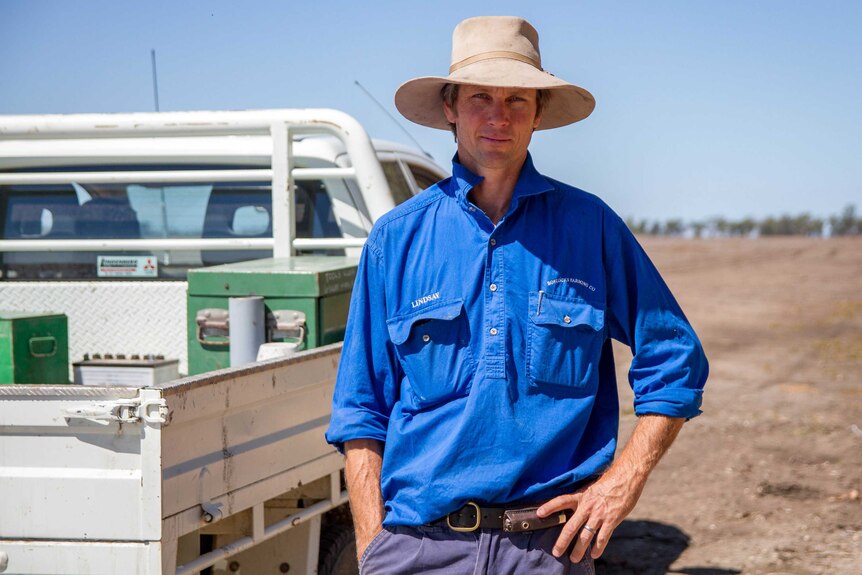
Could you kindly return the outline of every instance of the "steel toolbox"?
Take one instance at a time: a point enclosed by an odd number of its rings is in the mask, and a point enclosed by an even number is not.
[[[272,258],[227,264],[189,271],[188,277],[188,340],[189,376],[228,367],[230,354],[228,306],[231,297],[263,296],[266,316],[266,342],[294,342],[297,350],[309,349],[340,341],[344,334],[351,292],[356,273],[357,258],[335,256],[298,256],[291,258]]]
[[[0,384],[27,383],[52,384],[69,384],[68,331],[67,317],[63,314],[20,312],[0,311]]]

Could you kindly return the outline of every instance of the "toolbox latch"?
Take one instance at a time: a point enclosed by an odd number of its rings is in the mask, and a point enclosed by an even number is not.
[[[134,399],[97,402],[86,405],[81,405],[65,409],[64,416],[69,419],[83,419],[100,422],[137,423],[143,421],[150,424],[167,424],[169,412],[165,398],[149,399],[132,398]]]

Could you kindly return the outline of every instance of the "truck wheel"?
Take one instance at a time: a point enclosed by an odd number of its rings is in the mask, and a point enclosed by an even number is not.
[[[332,525],[321,532],[318,571],[318,575],[358,575],[359,571],[356,555],[356,548],[354,530],[350,527],[342,525]]]

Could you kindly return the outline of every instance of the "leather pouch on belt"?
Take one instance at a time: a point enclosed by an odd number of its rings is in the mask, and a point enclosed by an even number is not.
[[[544,518],[540,518],[536,513],[538,507],[527,508],[508,510],[504,511],[503,524],[503,531],[508,532],[517,532],[530,531],[547,528],[562,524],[567,521],[567,516],[565,512],[559,512]]]

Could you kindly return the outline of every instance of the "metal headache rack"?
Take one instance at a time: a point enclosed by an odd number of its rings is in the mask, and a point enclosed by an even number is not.
[[[355,119],[339,111],[326,109],[215,111],[123,114],[89,114],[62,116],[0,116],[0,146],[37,140],[116,139],[206,137],[269,136],[271,144],[270,168],[107,171],[51,171],[3,172],[4,166],[0,163],[0,185],[89,184],[106,184],[267,182],[272,186],[272,238],[185,238],[163,239],[108,238],[92,239],[0,239],[0,252],[87,251],[220,250],[251,250],[272,249],[274,257],[291,257],[298,250],[330,250],[360,247],[365,238],[297,238],[295,216],[295,181],[353,178],[363,192],[364,202],[373,221],[394,206],[386,179],[366,131]],[[353,167],[297,167],[293,150],[294,140],[311,135],[327,135],[336,137],[343,143]]]

